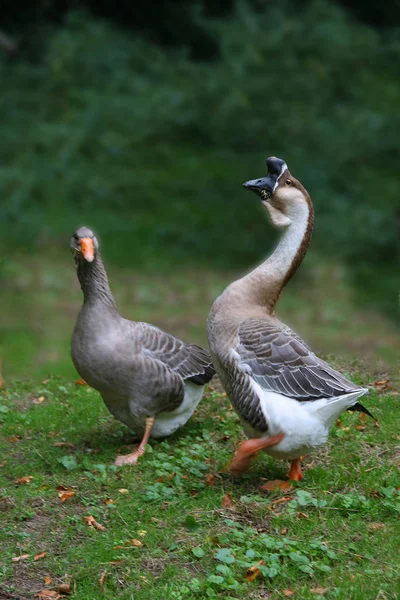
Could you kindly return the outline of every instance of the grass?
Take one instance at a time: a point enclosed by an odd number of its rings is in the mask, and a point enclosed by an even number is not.
[[[220,598],[235,599],[324,598],[393,600],[398,598],[399,512],[398,476],[400,416],[395,382],[390,389],[373,385],[371,375],[361,363],[351,374],[354,379],[373,388],[366,403],[381,424],[377,428],[372,420],[361,422],[358,415],[347,413],[333,429],[328,446],[306,459],[305,480],[287,493],[262,494],[257,488],[262,479],[284,477],[287,465],[262,455],[249,473],[237,480],[223,471],[242,435],[238,420],[216,381],[188,425],[168,440],[153,443],[136,467],[118,468],[112,465],[119,448],[125,453],[133,438],[126,428],[110,416],[96,391],[67,379],[56,377],[41,381],[17,381],[0,392],[0,506],[2,510],[0,577],[0,590],[14,597],[30,598],[44,589],[56,590],[60,584],[69,584],[73,600],[122,599],[148,600],[156,598],[172,600]],[[105,530],[89,526],[85,517],[93,517]],[[75,492],[63,503],[58,496],[67,491]],[[30,555],[17,563],[11,559],[22,555]]]

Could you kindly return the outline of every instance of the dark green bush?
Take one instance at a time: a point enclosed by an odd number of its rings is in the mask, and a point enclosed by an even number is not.
[[[355,280],[370,287],[369,295],[389,309],[396,307],[397,284],[391,275],[398,266],[400,251],[400,206],[398,167],[400,39],[395,31],[378,33],[349,19],[343,10],[328,1],[317,0],[302,7],[296,2],[281,2],[254,13],[246,4],[238,4],[231,19],[199,22],[220,48],[217,58],[207,63],[191,62],[183,51],[167,51],[138,37],[119,30],[82,12],[71,12],[64,27],[54,30],[44,45],[42,60],[34,64],[4,60],[0,65],[1,86],[0,109],[3,120],[0,150],[0,224],[2,240],[30,248],[35,244],[59,243],[67,245],[70,232],[82,222],[97,228],[101,238],[107,238],[107,254],[133,265],[165,265],[192,262],[222,266],[245,266],[267,253],[271,232],[257,215],[257,199],[240,188],[243,181],[263,174],[265,157],[273,154],[284,157],[292,171],[310,190],[317,212],[314,246],[329,256],[349,261]]]

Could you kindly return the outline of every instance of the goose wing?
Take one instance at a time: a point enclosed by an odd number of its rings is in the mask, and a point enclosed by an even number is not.
[[[343,395],[362,389],[350,381],[328,365],[325,361],[318,358],[298,336],[287,327],[279,323],[260,319],[248,319],[241,324],[238,334],[239,338],[237,346],[235,350],[238,354],[239,367],[250,372],[253,379],[264,389],[301,401],[309,401]]]
[[[193,344],[186,344],[174,336],[165,332],[157,327],[144,323],[138,323],[137,326],[139,330],[139,339],[143,353],[148,357],[161,362],[184,379],[198,385],[203,385],[209,382],[215,374],[215,370],[212,363],[210,355],[205,349]]]

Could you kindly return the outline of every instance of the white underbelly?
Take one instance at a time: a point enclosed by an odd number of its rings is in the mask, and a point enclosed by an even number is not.
[[[327,442],[330,427],[335,420],[342,412],[355,403],[357,398],[365,392],[360,391],[340,397],[304,402],[300,402],[277,393],[264,390],[256,383],[261,403],[261,407],[268,424],[268,430],[266,434],[259,433],[253,437],[268,437],[282,432],[286,435],[279,444],[264,450],[273,457],[292,460],[308,453],[313,449]],[[252,436],[252,430],[248,427],[244,429],[248,438]]]
[[[199,386],[192,383],[185,383],[184,399],[180,406],[172,412],[163,412],[158,414],[152,430],[151,436],[155,438],[160,438],[170,436],[187,422],[193,414],[203,394],[205,386]]]

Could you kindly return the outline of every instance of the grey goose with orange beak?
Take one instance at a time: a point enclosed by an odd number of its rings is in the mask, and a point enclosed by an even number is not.
[[[273,225],[282,231],[280,241],[271,256],[252,272],[229,285],[215,301],[208,316],[207,331],[213,363],[234,408],[239,416],[248,439],[239,446],[229,466],[232,474],[240,474],[249,468],[252,460],[261,449],[274,457],[291,460],[289,480],[300,480],[303,476],[299,458],[327,441],[330,427],[344,410],[357,410],[372,416],[358,401],[368,390],[353,383],[316,356],[303,340],[277,318],[275,312],[276,303],[285,285],[299,266],[310,243],[314,220],[314,212],[309,193],[290,173],[284,160],[274,157],[267,159],[267,176],[246,182],[243,186],[259,195]],[[262,488],[287,487],[288,482],[276,481],[266,483]]]
[[[208,352],[197,345],[186,344],[177,338],[150,324],[130,321],[121,317],[117,309],[99,251],[98,241],[90,229],[83,227],[75,231],[70,244],[75,260],[78,278],[83,292],[84,300],[73,333],[71,348],[72,360],[79,374],[86,382],[100,393],[108,409],[115,417],[142,436],[142,440],[136,452],[116,458],[116,465],[135,464],[144,451],[150,435],[157,438],[168,436],[184,425],[192,415],[203,394],[204,387],[211,379],[215,372]]]

